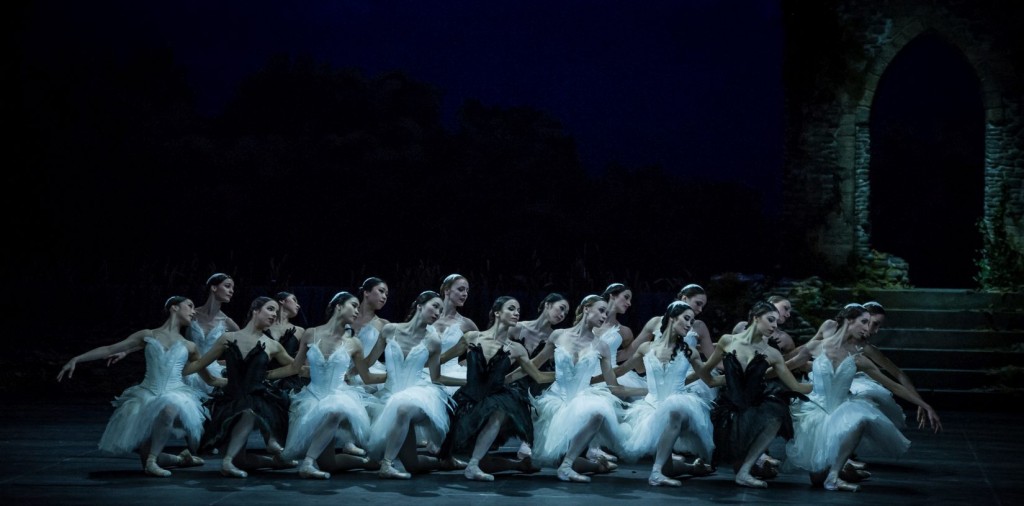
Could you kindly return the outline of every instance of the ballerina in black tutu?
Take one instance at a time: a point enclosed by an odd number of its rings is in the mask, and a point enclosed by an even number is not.
[[[482,470],[492,472],[510,470],[533,472],[539,470],[532,466],[529,457],[516,461],[486,455],[491,448],[499,447],[512,436],[524,441],[531,437],[533,430],[531,406],[527,390],[506,384],[508,374],[519,366],[537,383],[549,383],[554,380],[554,372],[540,372],[530,361],[530,357],[522,345],[510,339],[510,330],[515,327],[519,317],[519,302],[511,296],[498,297],[492,306],[488,330],[466,332],[453,348],[453,353],[467,353],[467,372],[466,385],[458,389],[453,397],[457,405],[448,434],[441,449],[442,459],[454,452],[473,451],[464,473],[469,480],[494,481],[494,476]]]
[[[272,435],[278,442],[286,439],[289,408],[289,398],[267,380],[267,369],[271,358],[283,365],[289,365],[293,360],[279,343],[263,334],[276,320],[278,305],[268,297],[257,297],[250,306],[250,319],[242,330],[223,334],[199,361],[189,364],[183,374],[189,374],[223,357],[227,362],[226,375],[228,385],[214,392],[208,404],[211,412],[211,418],[203,436],[202,448],[208,449],[226,445],[221,471],[225,476],[246,477],[247,473],[235,465],[235,460],[247,469],[293,467],[298,463],[285,461],[276,453],[273,458],[260,455],[248,455],[244,450],[249,434],[258,426],[261,431]]]
[[[740,485],[765,489],[768,483],[753,476],[750,471],[758,458],[762,455],[777,434],[787,440],[793,438],[793,427],[789,410],[789,401],[798,394],[810,393],[812,385],[798,382],[787,367],[780,352],[767,344],[764,337],[772,335],[777,327],[778,310],[767,302],[757,302],[750,311],[750,322],[743,333],[723,335],[718,341],[714,351],[703,367],[707,373],[720,363],[724,364],[725,386],[721,388],[711,414],[714,430],[715,447],[713,461],[715,466],[725,463],[732,464],[736,473],[735,482]],[[766,384],[765,373],[772,368],[789,391],[771,388]]]

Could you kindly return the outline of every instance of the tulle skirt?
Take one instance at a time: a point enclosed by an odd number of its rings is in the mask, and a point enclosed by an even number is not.
[[[551,388],[533,402],[535,406],[533,460],[542,465],[554,466],[559,464],[567,451],[570,443],[595,414],[601,418],[601,426],[597,438],[601,444],[617,452],[623,438],[622,430],[619,423],[620,417],[624,414],[622,402],[603,385],[594,385],[580,392],[572,399],[565,399],[557,389]]]
[[[631,370],[616,378],[617,382],[620,386],[630,388],[641,388],[646,389],[648,386],[647,379],[639,375],[636,371]],[[642,399],[644,396],[637,396],[629,399],[630,402]]]
[[[200,378],[196,372],[183,377],[183,380],[185,384],[207,395],[211,394],[214,390],[214,388]],[[215,361],[207,366],[206,368],[212,377],[217,378],[222,378],[225,366]]]
[[[895,426],[901,429],[906,428],[906,415],[903,407],[898,404],[890,391],[880,384],[863,373],[856,373],[851,384],[850,391],[854,398],[864,400],[873,404],[886,416],[892,421]]]
[[[514,437],[522,441],[529,441],[534,432],[531,403],[526,392],[518,387],[505,387],[490,393],[478,401],[458,391],[453,398],[457,406],[454,413],[452,425],[446,443],[449,452],[467,452],[473,449],[478,436],[495,412],[503,412],[506,416],[491,447],[492,450],[504,444],[509,438]]]
[[[327,416],[336,414],[341,416],[341,423],[336,430],[335,439],[360,445],[364,444],[370,428],[370,419],[366,406],[371,397],[358,387],[345,387],[337,389],[325,395],[318,395],[307,387],[300,392],[291,396],[288,431],[284,454],[285,458],[294,459],[303,457],[309,448],[311,442]]]
[[[206,404],[210,410],[210,417],[203,435],[202,448],[208,449],[217,447],[230,439],[233,426],[244,412],[251,411],[255,417],[255,425],[263,432],[273,435],[279,442],[286,441],[290,401],[288,396],[265,380],[263,388],[246,394],[228,393],[221,389],[216,390]]]
[[[177,414],[172,433],[173,437],[183,437],[192,441],[199,441],[203,433],[203,425],[209,415],[207,410],[202,404],[202,393],[186,385],[182,385],[159,393],[154,392],[138,384],[127,389],[111,403],[116,408],[109,421],[99,443],[99,449],[114,454],[122,454],[131,453],[150,438],[154,423],[163,411],[168,408],[174,409]]]
[[[461,379],[465,380],[467,376],[467,367],[459,362],[458,356],[441,365],[440,370],[440,375],[449,377]],[[456,391],[461,387],[458,386],[444,386],[449,395],[454,395]]]
[[[863,423],[863,431],[855,452],[859,456],[898,457],[908,450],[910,443],[888,417],[872,404],[863,400],[852,399],[834,408],[830,414],[813,402],[798,402],[791,407],[795,436],[786,446],[787,458],[785,464],[787,469],[796,468],[812,472],[828,471],[836,459],[842,442]]]
[[[379,399],[383,404],[379,409],[372,423],[367,448],[373,458],[381,458],[386,447],[388,431],[397,423],[398,411],[401,406],[416,406],[423,410],[427,418],[414,426],[417,435],[425,438],[428,443],[440,446],[449,428],[450,414],[454,407],[453,401],[443,386],[431,383],[426,383],[412,386],[393,393],[386,388],[379,391]]]
[[[628,432],[622,444],[622,458],[633,463],[643,457],[656,454],[658,441],[667,429],[670,412],[680,412],[686,420],[681,427],[679,437],[675,444],[676,451],[691,454],[709,460],[714,447],[713,436],[709,405],[696,395],[691,393],[672,394],[660,402],[652,400],[648,397],[633,403],[626,409],[624,429]]]

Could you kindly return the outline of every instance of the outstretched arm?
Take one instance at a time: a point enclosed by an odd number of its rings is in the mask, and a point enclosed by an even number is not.
[[[125,339],[111,345],[101,346],[88,351],[69,360],[61,369],[57,377],[57,381],[60,382],[66,373],[68,378],[71,378],[78,362],[84,362],[102,359],[114,354],[133,351],[144,347],[144,337],[151,331],[147,330],[141,330],[132,334]]]
[[[453,346],[443,353],[441,354],[440,363],[443,364],[454,358],[461,356],[467,349],[467,338],[471,333],[475,333],[475,331],[471,331],[463,334],[457,342]]]
[[[512,355],[522,370],[531,377],[538,383],[544,384],[553,382],[555,378],[555,373],[550,371],[546,372],[541,371],[531,362],[525,349],[521,344],[511,341],[510,346],[512,350]],[[512,375],[510,374],[506,376],[506,383],[510,382],[509,379]]]
[[[858,369],[866,373],[870,377],[881,384],[889,390],[895,395],[915,404],[920,408],[924,410],[926,416],[919,418],[919,428],[923,428],[926,423],[937,433],[942,429],[941,422],[938,416],[932,408],[918,395],[916,391],[911,391],[882,373],[872,361],[862,355],[857,355],[855,359]]]
[[[359,340],[353,338],[352,341],[353,350],[352,354],[353,360],[353,366],[362,380],[364,384],[378,384],[386,381],[387,373],[371,373],[363,356],[362,345]]]
[[[267,380],[274,380],[298,374],[306,363],[310,335],[312,331],[306,331],[301,335],[299,347],[294,358],[287,365],[268,371],[267,376]],[[282,346],[282,352],[287,355]]]
[[[909,377],[893,362],[886,356],[879,349],[873,345],[869,344],[864,349],[864,354],[883,371],[894,377],[898,383],[915,395],[921,397],[919,393]],[[917,420],[920,424],[926,417],[926,411],[920,406],[918,406],[917,413]]]
[[[220,336],[207,352],[200,359],[187,363],[182,372],[183,376],[198,372],[199,369],[204,369],[210,364],[221,357],[227,343],[228,336],[234,333],[225,333]]]

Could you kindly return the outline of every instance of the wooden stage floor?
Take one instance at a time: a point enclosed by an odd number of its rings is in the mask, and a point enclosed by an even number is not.
[[[1024,454],[1024,417],[1015,414],[980,412],[940,412],[946,431],[937,435],[915,428],[905,430],[913,446],[900,460],[871,461],[869,469],[875,474],[857,493],[828,492],[810,486],[805,474],[782,474],[764,491],[735,486],[730,469],[720,470],[715,476],[687,479],[680,489],[648,487],[646,480],[650,464],[624,465],[612,474],[595,476],[589,485],[558,482],[551,468],[534,475],[499,475],[494,483],[468,482],[457,471],[420,475],[408,481],[384,481],[369,472],[337,474],[327,481],[301,480],[294,470],[255,472],[245,479],[228,479],[218,473],[220,459],[209,455],[206,466],[175,471],[173,477],[161,479],[143,476],[137,458],[104,456],[95,448],[111,410],[108,399],[80,399],[71,402],[64,400],[5,402],[0,413],[0,494],[3,504],[189,504],[243,504],[250,506],[269,504],[371,504],[416,505],[509,504],[537,506],[548,504],[642,504],[683,500],[689,504],[736,503],[765,504],[970,504],[1021,504],[1024,499],[1024,478],[1021,473]],[[771,448],[773,455],[784,455],[780,439]]]

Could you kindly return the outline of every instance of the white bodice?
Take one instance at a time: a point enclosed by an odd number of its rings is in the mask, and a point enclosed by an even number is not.
[[[138,386],[158,395],[169,390],[185,387],[182,375],[182,371],[188,359],[188,350],[183,342],[177,341],[166,350],[160,342],[154,338],[148,336],[143,338],[146,343],[145,350],[146,370],[144,378]]]
[[[850,355],[843,359],[837,367],[833,369],[831,361],[823,355],[818,357],[813,361],[812,370],[813,389],[809,397],[830,412],[836,407],[849,399],[850,395],[850,386],[857,371],[854,356]]]
[[[427,384],[431,383],[429,374],[425,368],[429,355],[429,351],[426,346],[426,339],[413,346],[405,356],[401,347],[394,339],[389,339],[384,351],[387,376],[385,386],[391,393],[396,393],[412,386]],[[429,326],[427,331],[437,333]]]
[[[217,340],[226,330],[226,324],[224,319],[219,318],[209,332],[205,333],[196,319],[191,321],[189,327],[188,336],[197,346],[200,355],[206,354]]]
[[[556,347],[554,352],[555,372],[556,376],[555,381],[559,391],[567,399],[571,399],[584,390],[590,388],[590,379],[601,371],[601,357],[593,343],[590,347],[580,351],[577,359],[574,364],[572,355],[560,347]]]
[[[379,336],[379,330],[374,325],[367,323],[358,332],[357,337],[361,343],[364,357],[369,355],[374,346],[375,346]]]
[[[324,356],[319,344],[315,344],[307,349],[307,359],[310,369],[310,384],[305,388],[318,398],[322,398],[340,389],[349,387],[345,380],[345,376],[352,364],[351,356],[341,344],[333,351],[329,357]]]
[[[461,339],[464,333],[461,327],[461,321],[459,321],[446,328],[443,334],[440,334],[441,348],[441,353],[444,353],[457,344]],[[432,327],[434,330],[436,333],[436,327]]]
[[[661,362],[655,355],[655,351],[652,346],[643,359],[646,372],[646,377],[648,392],[646,399],[653,404],[663,400],[671,395],[685,392],[685,379],[692,369],[689,360],[682,351],[678,352],[674,358],[666,363]]]

